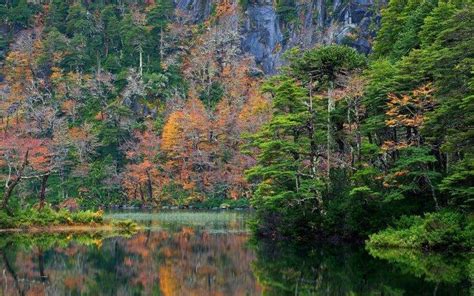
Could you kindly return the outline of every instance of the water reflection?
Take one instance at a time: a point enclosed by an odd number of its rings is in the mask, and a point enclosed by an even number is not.
[[[244,231],[236,231],[243,225],[234,220],[221,230],[230,229],[228,234],[215,227],[208,228],[200,226],[191,227],[174,225],[170,230],[157,230],[150,228],[128,237],[105,237],[107,234],[79,234],[41,235],[41,238],[24,235],[4,236],[0,238],[4,243],[1,252],[0,269],[4,270],[4,276],[0,279],[3,295],[258,295],[260,290],[250,268],[250,262],[255,259],[253,251],[245,246],[249,235]]]
[[[403,251],[372,250],[368,252],[362,248],[313,246],[309,248],[300,248],[290,244],[279,244],[264,242],[248,244],[249,235],[245,227],[246,214],[238,213],[173,213],[117,214],[138,220],[147,225],[146,229],[134,234],[89,232],[85,233],[27,234],[0,234],[0,295],[262,295],[470,295],[469,274],[473,275],[474,266],[467,256],[450,256]]]
[[[458,256],[454,257],[440,254],[426,254],[413,252],[406,250],[398,250],[396,254],[389,250],[377,250],[377,257],[373,257],[361,247],[337,246],[314,246],[310,248],[300,248],[294,245],[259,242],[255,247],[257,260],[252,263],[254,274],[263,287],[265,295],[470,295],[469,269],[473,267],[467,256]]]

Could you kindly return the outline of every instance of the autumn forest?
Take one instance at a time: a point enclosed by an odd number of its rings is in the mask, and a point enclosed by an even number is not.
[[[110,209],[177,209],[244,210],[254,213],[249,223],[253,236],[261,240],[290,241],[306,244],[316,241],[363,243],[370,247],[409,248],[417,250],[472,252],[474,241],[473,205],[474,197],[474,5],[470,0],[392,0],[384,4],[370,25],[370,53],[364,52],[348,43],[352,35],[339,42],[324,40],[308,46],[286,47],[285,40],[293,38],[305,20],[296,1],[276,0],[274,4],[282,39],[269,54],[278,58],[274,69],[267,70],[257,56],[242,47],[240,16],[257,4],[251,1],[212,1],[207,16],[198,20],[172,0],[115,1],[0,0],[0,228],[104,223],[102,213]]]

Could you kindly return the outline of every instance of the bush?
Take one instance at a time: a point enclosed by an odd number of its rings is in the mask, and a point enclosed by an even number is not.
[[[57,211],[47,206],[42,209],[31,208],[15,211],[11,217],[4,211],[0,211],[0,228],[6,229],[7,228],[25,228],[33,226],[48,226],[82,224],[90,224],[95,223],[99,224],[103,223],[103,212],[101,211],[96,212],[90,211],[83,211],[72,213],[64,209]]]
[[[459,213],[447,211],[443,212],[426,214],[424,217],[414,216],[404,216],[396,223],[395,227],[391,227],[377,233],[370,235],[367,244],[370,247],[385,247],[408,248],[432,250],[437,249],[472,249],[474,246],[474,224],[471,219]]]
[[[103,221],[103,211],[99,211],[95,212],[88,210],[86,211],[82,211],[74,213],[71,214],[72,221],[75,223],[82,224],[98,223],[102,223]]]
[[[130,219],[125,219],[127,220],[121,220],[115,221],[114,220],[113,225],[125,231],[129,231],[132,232],[138,229],[138,224],[134,222],[134,221]]]

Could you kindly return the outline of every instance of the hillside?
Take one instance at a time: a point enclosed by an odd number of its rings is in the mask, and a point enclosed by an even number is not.
[[[1,5],[1,135],[0,140],[3,193],[2,208],[10,215],[15,210],[48,204],[58,207],[72,205],[91,208],[119,206],[237,208],[252,206],[258,211],[253,230],[260,236],[275,238],[371,239],[372,245],[426,248],[468,248],[472,246],[473,146],[473,1],[454,0],[330,1],[279,0],[274,2],[188,0],[132,1],[41,1],[11,0]],[[387,231],[373,235],[390,225]]]

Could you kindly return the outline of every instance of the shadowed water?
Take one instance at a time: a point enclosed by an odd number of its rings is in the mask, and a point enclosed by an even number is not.
[[[65,233],[28,235],[24,233],[0,235],[0,295],[262,295],[470,295],[474,269],[469,255],[452,256],[404,251],[365,250],[360,247],[297,247],[291,244],[279,244],[264,242],[250,245],[246,221],[252,214],[243,212],[179,212],[152,213],[114,213],[109,216],[118,219],[133,219],[143,224],[145,228],[134,234],[104,233]]]

